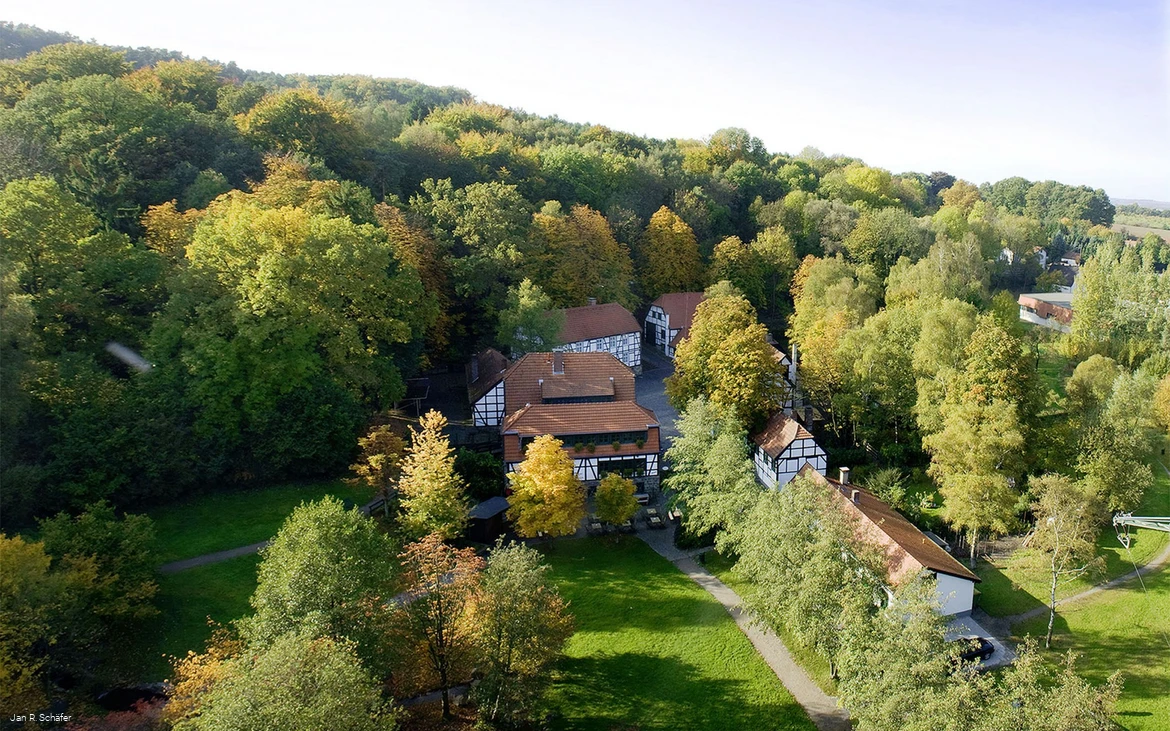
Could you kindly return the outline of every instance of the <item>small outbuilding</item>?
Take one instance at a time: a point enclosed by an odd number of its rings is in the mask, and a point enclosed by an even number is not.
[[[505,513],[510,506],[507,498],[500,496],[491,498],[476,505],[470,510],[467,531],[467,536],[470,540],[481,543],[490,544],[505,533]]]

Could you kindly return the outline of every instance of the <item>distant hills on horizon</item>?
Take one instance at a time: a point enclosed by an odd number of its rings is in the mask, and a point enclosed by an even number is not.
[[[1170,210],[1170,202],[1157,200],[1145,199],[1111,198],[1110,199],[1114,205],[1137,205],[1146,208],[1150,208],[1164,210]]]

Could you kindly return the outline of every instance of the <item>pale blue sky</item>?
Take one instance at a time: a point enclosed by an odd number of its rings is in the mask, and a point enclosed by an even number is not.
[[[936,0],[783,2],[602,1],[587,3],[427,0],[408,2],[248,2],[217,0],[171,6],[155,0],[19,1],[5,4],[7,18],[116,45],[162,47],[277,72],[350,73],[412,78],[429,84],[465,87],[482,100],[656,137],[703,137],[724,126],[745,127],[775,151],[796,152],[807,145],[854,156],[896,172],[944,170],[977,183],[1015,175],[1105,188],[1112,197],[1170,199],[1170,1],[1082,0],[1033,2]]]

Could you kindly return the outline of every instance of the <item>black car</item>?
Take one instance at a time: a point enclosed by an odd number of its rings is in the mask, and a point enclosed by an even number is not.
[[[961,651],[959,655],[960,660],[964,662],[986,661],[994,652],[994,646],[988,639],[976,636],[969,636],[953,641],[960,644]]]

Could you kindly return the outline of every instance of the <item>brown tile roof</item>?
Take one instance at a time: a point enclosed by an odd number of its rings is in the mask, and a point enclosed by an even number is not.
[[[563,309],[564,324],[558,337],[561,342],[566,344],[628,333],[639,333],[641,329],[633,315],[618,303],[610,303]]]
[[[472,379],[472,366],[470,362],[466,368],[466,373],[469,401],[474,404],[496,384],[502,379],[504,373],[510,365],[510,361],[500,352],[494,349],[489,348],[473,356],[478,374],[478,378]]]
[[[795,420],[786,416],[781,412],[776,412],[768,421],[763,430],[753,436],[752,440],[763,449],[765,453],[774,458],[778,457],[785,449],[798,439],[813,438],[811,434]]]
[[[886,549],[887,567],[891,581],[897,583],[922,568],[978,582],[979,578],[926,536],[903,516],[867,491],[851,484],[845,485],[821,475],[806,465],[799,473],[821,483],[833,486],[841,504],[848,507],[860,520],[863,535]],[[852,502],[852,490],[857,490],[858,502]]]
[[[555,377],[545,380],[541,386],[542,399],[582,397],[594,397],[613,396],[615,388],[614,379],[605,377],[576,379],[568,377]]]
[[[587,434],[645,430],[650,426],[658,426],[658,420],[654,412],[631,401],[606,403],[568,404],[532,404],[521,409],[506,419],[501,430],[507,433],[517,433],[527,436],[550,434],[557,435]]]
[[[549,389],[556,388],[556,382],[591,383],[613,380],[613,391],[614,401],[635,401],[634,375],[630,369],[609,352],[589,353],[558,353],[564,365],[564,374],[553,375],[553,353],[529,353],[517,360],[504,374],[505,386],[505,414],[509,415],[528,404],[538,404],[542,402],[542,392],[547,384]]]
[[[705,296],[703,292],[684,292],[663,294],[651,304],[662,308],[669,316],[670,329],[679,329],[679,333],[672,339],[671,344],[675,345],[680,340],[688,336],[698,304],[704,300]]]

